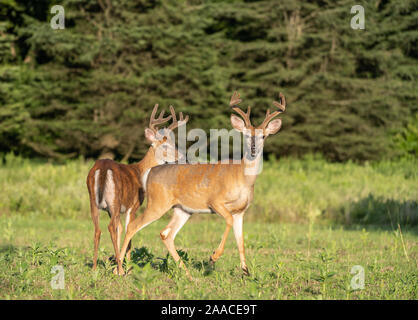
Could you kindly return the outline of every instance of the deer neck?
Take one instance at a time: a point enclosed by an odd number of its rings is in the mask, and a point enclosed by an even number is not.
[[[251,158],[248,152],[246,151],[241,162],[241,166],[243,171],[244,178],[247,184],[251,186],[255,184],[256,179],[262,168],[262,162],[263,154],[261,151],[255,158]]]
[[[156,160],[155,149],[152,147],[150,147],[142,160],[137,163],[136,166],[138,166],[142,176],[148,169],[150,169],[158,165],[158,163]]]

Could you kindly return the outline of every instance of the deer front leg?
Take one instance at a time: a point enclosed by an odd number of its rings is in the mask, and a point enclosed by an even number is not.
[[[222,239],[218,247],[213,253],[210,258],[210,262],[213,264],[219,259],[222,254],[223,254],[225,245],[228,235],[233,223],[233,218],[229,211],[223,206],[225,205],[215,205],[211,207],[214,208],[212,209],[225,218],[226,222],[226,228],[223,235]]]
[[[130,242],[133,236],[140,230],[156,220],[157,220],[162,216],[170,209],[170,205],[161,207],[155,204],[150,200],[146,209],[143,214],[136,218],[130,223],[128,225],[123,244],[121,250],[119,258],[122,262],[126,253]]]
[[[132,239],[131,239],[128,244],[127,250],[126,253],[126,260],[129,261],[131,260],[132,244]]]
[[[140,202],[137,202],[132,208],[128,210],[125,225],[125,232],[127,232],[128,227],[136,218],[136,212],[138,209],[140,205]],[[130,261],[131,257],[132,245],[132,239],[131,239],[128,244],[127,250],[126,253],[126,260],[129,261]]]
[[[234,233],[238,247],[240,257],[241,267],[245,275],[249,276],[250,275],[245,260],[244,244],[243,233],[243,220],[244,212],[241,212],[241,213],[233,215],[233,227]]]

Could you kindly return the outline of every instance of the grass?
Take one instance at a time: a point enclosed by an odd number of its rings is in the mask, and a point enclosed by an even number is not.
[[[417,299],[418,287],[418,229],[414,227],[404,230],[377,228],[350,227],[323,225],[258,223],[252,222],[244,224],[247,262],[251,273],[250,277],[243,276],[239,266],[238,252],[232,234],[228,240],[224,256],[217,262],[214,270],[210,269],[207,263],[210,254],[220,240],[224,222],[215,216],[191,220],[178,235],[176,244],[195,281],[191,283],[168,255],[159,237],[159,232],[168,222],[160,220],[142,230],[134,237],[133,273],[123,277],[112,275],[114,264],[111,259],[113,252],[108,232],[103,232],[100,248],[98,269],[94,273],[91,269],[93,230],[90,221],[59,218],[54,220],[20,216],[4,217],[0,219],[1,232],[3,239],[0,249],[0,299],[7,299]],[[57,264],[64,267],[65,286],[63,290],[52,289],[50,283],[53,276],[50,269]],[[364,290],[353,290],[350,285],[353,276],[350,272],[354,265],[363,266],[365,275]],[[107,217],[102,222],[102,230],[106,230]]]
[[[159,231],[165,227],[171,213],[142,230],[134,238],[134,248],[131,274],[124,277],[113,276],[113,250],[107,230],[108,216],[101,212],[101,227],[103,231],[99,254],[99,264],[96,272],[91,270],[93,247],[93,228],[89,214],[89,204],[85,181],[87,173],[92,164],[83,160],[71,161],[61,165],[32,161],[8,154],[0,169],[0,299],[417,299],[418,285],[418,205],[416,160],[403,160],[359,165],[352,163],[339,164],[326,162],[318,157],[308,157],[302,160],[282,159],[265,162],[264,168],[256,184],[254,201],[245,217],[244,228],[247,262],[252,276],[244,277],[240,269],[238,252],[232,232],[227,242],[225,252],[212,271],[208,264],[209,254],[219,245],[225,222],[216,215],[194,215],[175,239],[177,248],[195,280],[191,283],[172,261],[159,237]],[[63,290],[51,289],[52,268],[60,264],[64,269],[65,283]],[[349,273],[357,264],[364,269],[364,289],[354,290],[350,284],[355,274]]]
[[[263,170],[256,182],[254,200],[248,211],[246,219],[254,221],[279,222],[308,222],[312,214],[318,215],[320,219],[324,219],[346,224],[354,223],[371,224],[400,224],[418,225],[418,181],[417,160],[413,159],[359,165],[354,163],[329,163],[318,157],[309,156],[302,160],[287,158],[278,160],[272,159],[264,162]],[[86,182],[87,173],[93,165],[93,161],[70,161],[62,165],[32,161],[8,154],[0,168],[0,212],[7,215],[22,215],[33,214],[43,217],[90,218],[89,203]]]

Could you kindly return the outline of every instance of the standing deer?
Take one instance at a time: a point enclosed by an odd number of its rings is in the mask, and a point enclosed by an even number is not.
[[[175,146],[174,140],[170,136],[171,131],[188,121],[188,115],[185,119],[180,111],[180,117],[178,122],[174,108],[170,106],[171,116],[164,117],[164,111],[161,112],[157,119],[155,116],[159,105],[155,105],[150,118],[149,127],[145,129],[145,137],[152,144],[144,157],[140,162],[128,165],[119,163],[108,159],[97,160],[87,176],[87,184],[90,200],[91,216],[95,227],[94,242],[94,247],[93,270],[96,269],[98,249],[101,233],[99,225],[99,209],[107,211],[111,219],[108,228],[114,248],[117,264],[117,273],[123,272],[120,257],[120,241],[122,230],[122,226],[120,220],[120,214],[126,212],[126,218],[125,229],[135,218],[135,214],[142,203],[144,199],[145,190],[143,187],[143,182],[152,167],[168,162],[176,161],[182,156],[178,151]],[[172,124],[165,129],[158,131],[157,126],[169,121],[172,118]],[[131,242],[129,240],[127,259],[130,259]]]
[[[167,164],[155,167],[151,169],[146,182],[147,196],[147,207],[143,214],[128,225],[120,256],[122,261],[129,243],[136,232],[163,216],[169,209],[174,208],[173,216],[167,227],[160,232],[161,239],[176,262],[180,261],[180,266],[186,270],[187,276],[191,279],[190,274],[178,255],[174,243],[175,236],[193,213],[214,212],[225,218],[226,226],[221,242],[210,258],[211,263],[215,263],[223,253],[229,230],[233,227],[234,232],[239,251],[241,267],[245,275],[250,275],[245,261],[243,233],[243,217],[253,198],[255,183],[262,157],[264,142],[267,137],[278,132],[281,127],[281,119],[272,119],[285,110],[285,97],[280,93],[280,103],[272,102],[279,110],[272,113],[268,110],[262,124],[257,127],[252,126],[250,119],[251,108],[249,106],[246,113],[237,106],[240,101],[239,95],[236,91],[231,98],[230,105],[243,119],[231,114],[231,121],[233,128],[243,133],[245,140],[245,148],[242,160],[238,164],[230,162],[226,163],[219,162],[215,164]]]

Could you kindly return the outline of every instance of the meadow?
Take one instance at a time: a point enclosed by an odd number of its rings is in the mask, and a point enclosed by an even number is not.
[[[195,281],[190,282],[169,256],[159,237],[159,232],[167,223],[171,213],[142,230],[133,239],[134,251],[129,266],[133,271],[123,278],[113,275],[113,250],[107,230],[108,217],[106,213],[101,213],[102,236],[97,271],[91,271],[93,247],[93,226],[90,219],[88,195],[85,183],[86,174],[94,162],[81,159],[58,164],[25,159],[8,153],[0,167],[0,299],[417,299],[418,285],[418,188],[417,161],[413,159],[356,164],[352,162],[330,163],[317,156],[308,156],[303,159],[282,158],[265,160],[263,170],[256,183],[254,200],[245,217],[244,228],[247,261],[251,275],[247,277],[243,276],[239,267],[239,259],[234,237],[230,234],[224,254],[212,269],[208,263],[209,256],[220,241],[225,222],[216,215],[194,215],[177,236],[176,245]],[[56,265],[63,266],[65,281],[64,289],[51,289],[51,268]],[[364,289],[353,289],[351,282],[355,274],[349,273],[356,264],[364,269]]]

